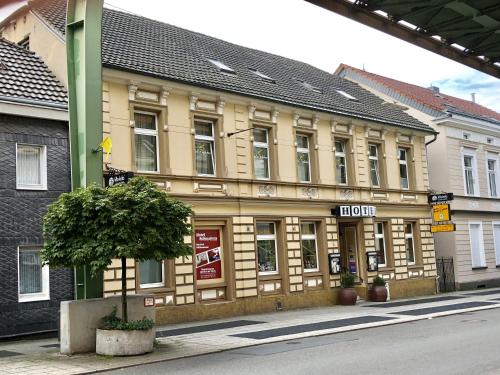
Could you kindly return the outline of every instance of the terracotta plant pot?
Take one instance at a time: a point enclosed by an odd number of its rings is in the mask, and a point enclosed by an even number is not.
[[[343,305],[355,305],[357,300],[357,293],[355,289],[353,288],[342,288],[339,290],[338,297],[338,304]]]
[[[387,288],[384,286],[373,286],[370,291],[370,299],[375,302],[386,302],[388,293],[387,292]]]

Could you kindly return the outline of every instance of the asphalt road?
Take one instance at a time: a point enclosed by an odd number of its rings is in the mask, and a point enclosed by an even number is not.
[[[177,375],[212,374],[216,375],[255,374],[261,375],[270,374],[277,375],[308,374],[357,374],[402,374],[406,375],[417,374],[479,374],[483,375],[500,374],[500,308],[414,322],[324,336],[262,345],[207,355],[111,371],[105,374],[173,374]]]

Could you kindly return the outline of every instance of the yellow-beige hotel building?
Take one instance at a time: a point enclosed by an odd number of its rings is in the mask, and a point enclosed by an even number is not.
[[[334,303],[340,283],[339,268],[356,274],[358,294],[365,299],[371,281],[378,273],[388,282],[391,298],[399,298],[434,293],[436,289],[435,254],[427,202],[428,178],[425,141],[435,134],[431,128],[406,114],[403,107],[382,100],[355,84],[301,62],[243,47],[145,18],[105,9],[103,24],[103,82],[104,135],[112,138],[113,148],[109,162],[112,167],[147,176],[169,195],[190,204],[194,210],[192,238],[185,238],[194,248],[193,256],[160,262],[128,263],[128,287],[131,293],[155,293],[158,322],[162,323],[330,304]],[[15,42],[22,42],[42,57],[62,82],[66,82],[64,46],[65,0],[51,0],[31,3],[2,23],[2,36]],[[116,261],[104,275],[104,296],[120,291],[120,264]],[[368,264],[378,260],[378,270],[369,271]]]

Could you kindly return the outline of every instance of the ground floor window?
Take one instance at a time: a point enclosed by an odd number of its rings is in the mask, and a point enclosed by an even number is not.
[[[276,231],[276,225],[272,222],[257,222],[256,227],[257,234],[256,236],[257,242],[258,262],[259,274],[263,275],[270,274],[278,274],[278,269]]]
[[[387,258],[385,241],[384,222],[375,222],[374,226],[375,248],[377,252],[377,259],[379,267],[387,267]]]
[[[31,301],[46,300],[50,299],[49,294],[49,267],[42,264],[39,247],[21,247],[18,252],[18,275],[19,297],[19,302],[26,302]]]
[[[499,266],[500,264],[500,222],[494,222],[493,225],[494,245],[495,251],[496,265]]]
[[[165,274],[164,269],[164,261],[159,262],[153,259],[154,260],[149,260],[143,261],[139,263],[139,270],[140,288],[146,288],[161,287],[165,286],[165,282],[164,277]]]
[[[317,230],[315,222],[301,222],[301,245],[303,257],[304,271],[307,272],[319,271],[318,257],[317,244]]]
[[[471,251],[471,258],[472,268],[477,268],[486,267],[485,254],[483,237],[482,222],[469,222],[470,245]]]
[[[416,261],[415,251],[414,236],[414,223],[410,222],[405,222],[404,225],[405,240],[405,244],[407,263],[409,265],[415,265]]]

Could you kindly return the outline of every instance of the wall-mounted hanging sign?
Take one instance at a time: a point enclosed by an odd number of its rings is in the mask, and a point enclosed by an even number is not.
[[[331,275],[340,274],[341,270],[340,259],[340,254],[338,254],[330,253],[329,255],[328,253],[329,268],[329,272]]]
[[[433,204],[451,201],[452,199],[453,201],[454,197],[453,193],[442,193],[438,194],[429,194],[428,197],[428,203]]]
[[[195,229],[196,274],[197,280],[205,280],[218,279],[222,277],[221,246],[220,230],[216,229]]]
[[[376,206],[358,205],[341,205],[331,209],[332,216],[341,217],[376,217]]]
[[[367,271],[370,272],[374,272],[378,271],[378,261],[377,252],[368,252],[366,253],[367,259]]]
[[[434,222],[438,222],[449,221],[450,219],[450,205],[448,204],[433,204],[432,207],[433,220]]]
[[[432,233],[443,232],[451,232],[456,231],[456,225],[452,223],[448,224],[443,224],[431,225],[431,231]]]

